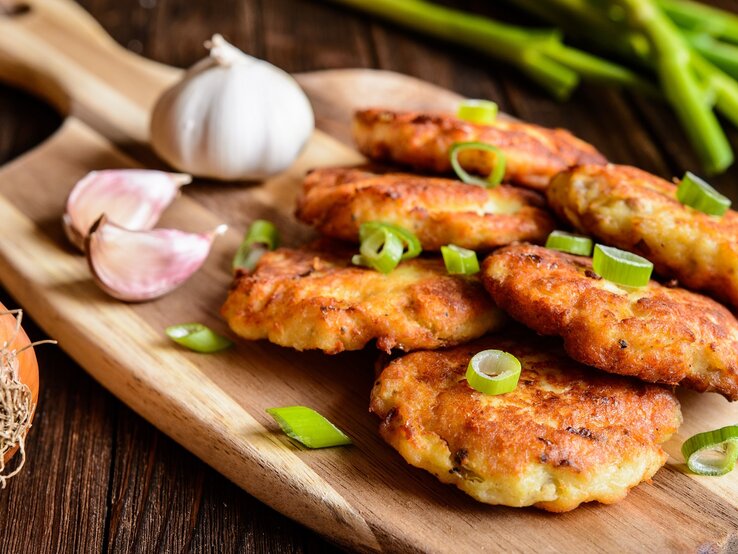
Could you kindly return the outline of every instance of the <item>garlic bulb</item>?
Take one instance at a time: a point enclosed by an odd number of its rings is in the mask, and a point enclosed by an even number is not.
[[[295,80],[284,71],[266,62],[247,55],[227,42],[218,34],[206,45],[210,50],[210,56],[193,66],[178,84],[164,92],[155,105],[151,121],[151,144],[160,157],[179,170],[199,176],[224,180],[262,179],[286,169],[295,160],[314,130],[314,117],[309,101]]]
[[[93,223],[105,212],[110,221],[129,230],[150,230],[158,221],[162,213],[178,195],[181,187],[191,181],[190,175],[139,169],[117,169],[90,172],[74,186],[68,197],[63,221],[64,229],[70,241],[81,250],[84,250],[84,239]]]
[[[116,299],[135,302],[154,299],[173,290],[184,282],[201,267],[208,255],[215,237],[224,233],[228,226],[221,225],[209,233],[189,233],[172,229],[156,229],[144,231],[131,231],[109,222],[103,214],[92,227],[85,241],[88,264],[96,283],[106,292]]]

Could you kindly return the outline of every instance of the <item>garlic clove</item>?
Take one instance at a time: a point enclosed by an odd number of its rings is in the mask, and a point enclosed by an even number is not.
[[[150,300],[164,295],[179,286],[201,267],[208,255],[215,237],[224,233],[228,226],[221,225],[212,231],[204,233],[191,233],[170,229],[158,229],[139,231],[127,230],[107,220],[107,215],[102,215],[93,225],[85,240],[85,247],[88,263],[96,283],[106,292],[116,299],[133,302]]]
[[[104,212],[110,221],[128,230],[145,230],[153,228],[163,212],[177,196],[182,186],[191,182],[192,178],[187,174],[138,169],[116,169],[90,172],[75,185],[68,197],[63,222],[65,232],[70,241],[80,250],[84,250],[84,240],[90,228]]]

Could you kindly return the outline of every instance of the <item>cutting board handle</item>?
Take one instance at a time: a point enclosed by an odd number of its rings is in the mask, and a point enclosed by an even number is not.
[[[147,143],[148,134],[148,119],[151,108],[161,92],[178,78],[180,70],[145,59],[119,46],[89,14],[71,0],[0,0],[0,78],[46,99],[64,114],[78,117],[115,142]]]

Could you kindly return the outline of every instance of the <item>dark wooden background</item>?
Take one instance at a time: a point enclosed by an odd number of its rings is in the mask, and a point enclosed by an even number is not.
[[[323,552],[335,549],[325,540],[250,497],[163,435],[104,390],[58,348],[43,345],[38,352],[41,382],[39,409],[27,443],[29,460],[24,470],[0,494],[0,552],[192,551],[203,552]],[[671,112],[663,105],[614,91],[585,86],[566,105],[553,102],[513,69],[471,53],[431,41],[319,0],[85,0],[81,2],[124,47],[171,65],[186,67],[203,56],[202,41],[218,31],[243,49],[293,72],[346,67],[372,67],[408,73],[473,97],[493,98],[510,114],[547,126],[563,126],[595,144],[613,161],[633,164],[667,177],[699,168]],[[0,164],[19,155],[50,135],[60,123],[59,116],[34,98],[0,85]],[[533,22],[507,8],[472,2],[445,2],[474,11]],[[738,168],[712,182],[735,198]],[[45,338],[37,326],[27,318],[26,327],[32,339]],[[0,288],[0,300],[11,308],[18,304]],[[711,2],[738,12],[737,0]],[[734,146],[738,147],[738,133],[730,131]]]

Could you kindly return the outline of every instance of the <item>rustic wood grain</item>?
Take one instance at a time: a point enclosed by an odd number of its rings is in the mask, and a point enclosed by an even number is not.
[[[27,443],[29,454],[27,468],[0,493],[0,552],[110,552],[191,550],[198,552],[330,552],[336,547],[254,499],[159,432],[106,391],[59,349],[46,345],[37,350],[41,375],[41,395],[36,418]],[[51,108],[26,94],[0,85],[0,164],[18,156],[54,132],[61,120]],[[47,338],[27,315],[24,325],[33,341]],[[14,307],[19,303],[4,291],[0,291],[0,301]]]
[[[577,93],[577,105],[560,106],[552,102],[513,71],[429,41],[330,6],[294,1],[196,3],[165,1],[117,2],[99,1],[84,2],[120,43],[162,61],[185,67],[201,55],[199,41],[217,29],[246,50],[295,70],[358,66],[377,66],[413,74],[472,96],[488,96],[499,100],[509,112],[541,123],[566,125],[595,143],[613,159],[636,164],[668,176],[689,160],[683,143],[665,148],[655,144],[680,132],[669,113],[650,103],[592,88]],[[55,380],[56,374],[46,376],[44,367],[59,367],[61,355],[42,359],[42,396],[48,382],[61,399],[42,397],[41,411],[49,401],[79,412],[73,416],[38,419],[30,440],[45,426],[57,428],[51,436],[71,443],[75,432],[105,451],[108,457],[78,443],[56,467],[56,479],[70,481],[62,487],[69,498],[65,507],[46,488],[45,470],[25,471],[26,485],[19,479],[0,494],[0,508],[4,512],[11,495],[37,497],[38,508],[19,515],[23,532],[0,533],[0,551],[16,551],[26,544],[28,529],[51,511],[56,531],[44,533],[44,552],[64,545],[71,551],[99,551],[100,545],[118,551],[159,549],[297,551],[325,546],[310,534],[249,498],[151,428],[105,393],[67,359],[68,368],[83,383],[71,388],[68,379]],[[23,126],[0,126],[0,144],[10,144],[16,153],[31,143],[35,133],[28,133],[28,116],[41,108],[13,93],[6,97],[24,115]],[[109,409],[93,421],[86,417],[89,398],[96,398]],[[37,138],[56,123],[48,111],[38,116]],[[91,464],[99,471],[76,484],[71,482]],[[655,483],[668,503],[667,477],[658,477]],[[39,446],[48,458],[58,447],[48,440]],[[77,516],[101,531],[79,530]],[[0,529],[7,530],[6,521],[18,521],[0,513]],[[485,13],[489,8],[478,1],[467,6]],[[678,503],[673,510],[689,510],[695,507]],[[230,500],[232,508],[221,507],[221,498]],[[735,182],[735,171],[720,182]],[[432,479],[418,475],[419,482],[429,483]],[[74,426],[59,425],[59,420],[74,422]],[[620,511],[607,512],[616,520]],[[691,481],[685,478],[683,486],[689,489]]]

